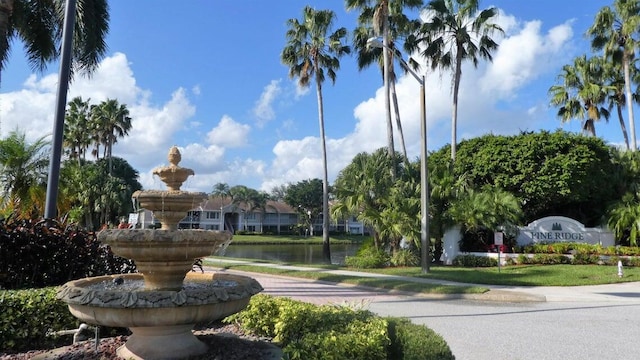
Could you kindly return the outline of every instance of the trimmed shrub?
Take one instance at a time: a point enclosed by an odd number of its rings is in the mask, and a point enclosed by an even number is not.
[[[79,322],[69,311],[66,304],[55,299],[56,289],[52,287],[39,289],[25,290],[3,290],[0,299],[0,348],[4,350],[19,351],[42,348],[46,348],[56,345],[56,339],[47,335],[48,331],[55,330],[78,328]],[[70,343],[67,337],[64,342]]]
[[[0,291],[0,341],[0,350],[11,352],[17,352],[36,349],[47,349],[70,344],[72,337],[51,335],[52,332],[78,328],[80,321],[70,313],[67,304],[56,299],[57,288],[53,287],[36,289],[6,290]],[[100,327],[101,335],[107,337],[128,334],[129,330],[125,328]]]
[[[303,359],[307,360],[342,359],[382,360],[391,359],[405,360],[432,359],[453,359],[449,347],[441,337],[427,327],[411,324],[407,319],[389,318],[381,318],[368,311],[341,306],[324,305],[318,306],[286,298],[278,298],[265,295],[255,295],[246,308],[240,312],[224,319],[225,323],[236,322],[246,331],[272,338],[276,342],[280,344],[286,359]]]
[[[499,265],[496,259],[489,257],[478,256],[474,255],[458,255],[453,261],[453,266],[470,267],[491,267]]]
[[[600,257],[597,255],[593,255],[586,253],[576,253],[571,261],[571,264],[578,265],[585,265],[598,264],[600,261]]]
[[[517,258],[517,263],[520,264],[531,264],[533,260],[526,255],[524,254],[519,254]]]
[[[453,360],[455,358],[445,340],[438,334],[428,327],[411,323],[408,319],[400,318],[386,318],[389,325],[389,331],[391,342],[388,359],[417,360]]]
[[[391,257],[390,261],[391,265],[398,267],[402,267],[419,266],[420,264],[420,256],[413,251],[409,249],[402,249],[395,252]]]
[[[383,250],[379,250],[372,246],[363,246],[357,253],[355,256],[347,256],[345,259],[345,264],[350,267],[357,268],[365,269],[376,268],[382,268],[387,267],[390,261],[390,256]]]
[[[548,265],[565,264],[571,264],[571,259],[567,256],[553,253],[555,254],[535,254],[532,259],[531,263],[536,264]]]

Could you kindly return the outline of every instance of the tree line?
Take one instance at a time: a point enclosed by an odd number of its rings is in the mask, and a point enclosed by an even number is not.
[[[618,119],[626,148],[632,151],[637,151],[633,105],[640,104],[640,70],[637,66],[636,57],[640,42],[640,2],[635,0],[614,0],[613,5],[603,7],[595,16],[594,22],[587,32],[591,42],[592,54],[583,54],[575,58],[572,64],[564,65],[558,77],[558,83],[550,87],[551,105],[558,108],[557,116],[564,122],[574,120],[582,121],[582,128],[585,133],[596,136],[595,124],[601,120],[608,121],[614,108]],[[627,127],[622,111],[626,106],[629,126]]]
[[[94,230],[101,226],[116,223],[120,217],[133,211],[131,199],[133,192],[142,188],[138,180],[139,173],[129,165],[125,159],[111,156],[113,145],[121,138],[128,135],[131,125],[131,119],[127,107],[114,99],[109,99],[97,104],[91,105],[89,100],[84,101],[81,97],[76,97],[69,102],[65,117],[63,152],[65,156],[60,173],[60,192],[57,207],[59,216],[82,227]],[[43,136],[32,143],[26,141],[24,132],[16,129],[5,138],[0,140],[0,200],[0,212],[4,217],[13,216],[28,218],[40,218],[44,209],[51,142]]]

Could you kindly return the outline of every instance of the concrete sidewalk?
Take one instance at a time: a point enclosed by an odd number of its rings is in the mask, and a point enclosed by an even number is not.
[[[286,296],[314,303],[358,302],[367,299],[398,295],[417,296],[436,299],[462,299],[482,301],[511,302],[605,302],[640,303],[640,282],[587,286],[553,287],[500,286],[492,285],[460,283],[442,280],[418,278],[342,270],[329,270],[325,269],[225,259],[207,258],[208,262],[215,267],[215,262],[242,264],[256,266],[275,267],[292,271],[315,271],[339,275],[363,277],[381,278],[411,282],[457,286],[479,286],[489,288],[488,292],[481,294],[419,294],[376,289],[358,286],[342,285],[300,278],[254,273],[249,275],[259,281],[265,289],[265,293],[281,296]],[[326,290],[325,285],[333,285],[331,292]],[[222,270],[232,272],[239,272],[234,270]],[[321,285],[323,290],[319,291]]]

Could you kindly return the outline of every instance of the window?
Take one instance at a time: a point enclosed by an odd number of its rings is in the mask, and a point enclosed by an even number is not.
[[[220,212],[214,211],[207,211],[206,214],[206,219],[219,219],[220,217]]]

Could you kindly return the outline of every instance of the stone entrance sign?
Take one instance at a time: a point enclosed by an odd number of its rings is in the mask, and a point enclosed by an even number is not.
[[[517,239],[517,245],[525,245],[533,243],[573,242],[593,244],[599,244],[606,247],[615,245],[615,240],[613,234],[607,230],[599,228],[585,228],[583,224],[570,218],[558,216],[551,216],[536,220],[525,227],[519,227],[519,233]]]
[[[606,247],[615,245],[615,239],[612,233],[606,229],[598,228],[587,228],[578,221],[566,217],[554,216],[542,218],[537,220],[524,227],[518,227],[518,234],[516,240],[518,245],[526,245],[534,243],[575,242],[593,244],[599,244]],[[460,255],[459,242],[462,239],[460,226],[456,226],[447,230],[443,237],[443,253],[440,260],[447,265],[451,265],[456,256]],[[497,257],[497,253],[475,253],[468,253],[469,254],[481,256]]]

